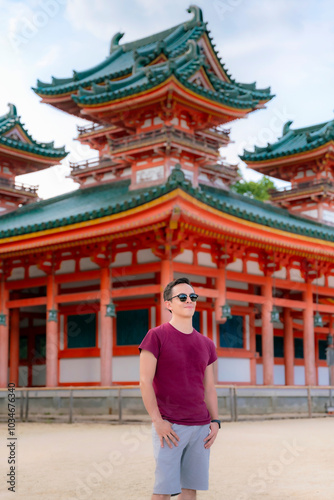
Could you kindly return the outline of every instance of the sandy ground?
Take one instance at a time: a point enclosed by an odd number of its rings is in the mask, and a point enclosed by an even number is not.
[[[43,423],[17,423],[17,446],[16,493],[7,492],[6,476],[9,468],[7,461],[7,430],[5,424],[0,424],[0,499],[51,500],[133,500],[150,500],[154,470],[151,440],[151,429],[149,424],[121,425],[77,423],[73,424]],[[334,500],[334,417],[313,419],[225,423],[211,451],[210,480],[210,491],[198,493],[198,500],[244,500],[275,499]]]

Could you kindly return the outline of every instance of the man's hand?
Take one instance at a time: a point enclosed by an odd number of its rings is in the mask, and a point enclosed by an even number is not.
[[[161,446],[162,448],[164,445],[163,441],[164,439],[167,444],[172,449],[173,445],[178,446],[179,437],[176,433],[172,428],[172,424],[169,421],[165,420],[159,420],[154,422],[153,422],[156,431],[158,435],[160,440]]]
[[[219,430],[219,426],[217,422],[211,422],[210,427],[210,432],[209,434],[204,440],[205,443],[204,446],[206,449],[210,448],[214,442],[217,436]]]

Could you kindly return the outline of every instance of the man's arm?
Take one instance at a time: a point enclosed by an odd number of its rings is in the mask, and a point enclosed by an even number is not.
[[[214,362],[206,368],[204,377],[204,381],[205,397],[204,395],[205,402],[210,414],[211,419],[218,419],[218,402],[216,390],[214,380]],[[211,422],[210,427],[211,431],[209,435],[205,440],[205,448],[210,448],[216,438],[219,429],[219,425],[215,422]]]
[[[173,429],[171,423],[162,419],[158,406],[153,386],[153,381],[156,369],[157,360],[151,352],[146,350],[142,350],[140,356],[140,387],[143,401],[146,409],[149,414],[154,425],[157,433],[160,439],[161,447],[163,447],[163,438],[171,449],[172,447],[172,443],[176,446],[179,438]]]

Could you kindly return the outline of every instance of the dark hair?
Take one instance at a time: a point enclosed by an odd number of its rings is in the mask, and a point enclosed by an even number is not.
[[[191,286],[192,286],[188,278],[184,277],[181,278],[178,278],[168,283],[164,290],[163,295],[163,297],[165,301],[170,299],[172,295],[172,288],[179,284],[187,284]]]

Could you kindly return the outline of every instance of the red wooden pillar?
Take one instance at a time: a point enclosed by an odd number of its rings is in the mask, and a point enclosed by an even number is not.
[[[316,385],[316,377],[315,354],[315,343],[314,328],[313,305],[312,283],[306,283],[306,290],[303,294],[303,298],[305,302],[305,308],[303,312],[304,334],[304,352],[305,374],[305,385]]]
[[[294,346],[293,327],[293,323],[290,309],[285,308],[283,313],[284,317],[283,324],[284,322],[284,352],[285,374],[285,385],[294,385]]]
[[[101,276],[100,289],[101,293],[100,306],[100,321],[101,335],[100,358],[100,373],[101,375],[100,380],[101,386],[110,386],[112,383],[112,356],[113,334],[113,318],[109,316],[106,316],[107,308],[111,298],[111,277],[110,275],[111,271],[109,267],[103,267],[101,270]]]
[[[330,382],[333,387],[334,385],[334,366],[330,366],[329,369],[330,373],[329,374],[329,384]],[[334,330],[333,332],[333,327],[334,325],[333,316],[330,316],[330,326],[329,333],[333,338]],[[330,346],[333,347],[333,344]]]
[[[21,311],[17,308],[11,310],[10,347],[10,357],[9,378],[9,382],[13,382],[17,387],[19,382],[19,312]]]
[[[171,314],[166,308],[164,303],[163,292],[167,284],[173,280],[173,267],[171,261],[166,259],[161,261],[161,297],[160,301],[161,307],[161,323],[169,322],[171,318]]]
[[[250,351],[255,354],[254,355],[250,360],[250,371],[251,385],[256,385],[256,359],[255,355],[256,351],[256,338],[255,319],[255,315],[254,313],[250,313],[249,318],[250,340]]]
[[[272,286],[272,281],[270,276],[265,277],[265,283],[262,287],[262,294],[265,300],[262,306],[262,347],[263,369],[263,385],[273,385],[274,379],[273,375],[274,367],[273,337],[273,325],[271,322],[271,312],[273,307]]]
[[[222,306],[225,304],[226,300],[226,288],[225,271],[225,267],[219,267],[217,270],[216,285],[216,289],[218,293],[218,297],[215,300],[215,315],[216,321],[217,321],[221,320],[222,314]]]
[[[5,286],[4,277],[1,281],[0,298],[0,306],[1,304],[0,313],[0,387],[7,387],[8,379],[8,358],[9,336],[9,325],[8,310],[6,304],[8,297],[9,293]]]
[[[47,311],[46,334],[46,387],[56,387],[58,384],[58,307],[56,303],[56,298],[58,286],[56,285],[54,271],[52,271],[47,276]]]

